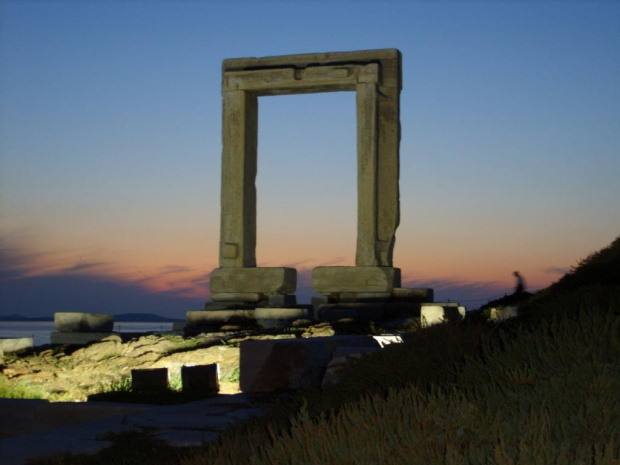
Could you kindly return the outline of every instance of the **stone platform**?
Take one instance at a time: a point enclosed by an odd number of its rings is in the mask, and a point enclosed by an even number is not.
[[[422,325],[430,325],[442,321],[461,320],[465,315],[465,308],[454,302],[434,302],[434,291],[430,288],[413,288],[391,287],[391,284],[400,281],[392,268],[379,268],[371,269],[327,267],[315,269],[315,272],[348,276],[352,269],[358,277],[363,275],[369,279],[388,282],[385,287],[378,286],[370,291],[362,291],[354,286],[343,291],[341,285],[332,288],[326,283],[323,295],[314,297],[311,305],[295,305],[295,295],[274,295],[259,302],[252,302],[245,300],[214,301],[207,303],[204,310],[187,312],[187,333],[214,330],[226,325],[255,326],[266,328],[273,328],[289,326],[297,320],[309,320],[313,322],[330,322],[346,319],[352,319],[360,321],[386,321],[405,317],[420,319]]]

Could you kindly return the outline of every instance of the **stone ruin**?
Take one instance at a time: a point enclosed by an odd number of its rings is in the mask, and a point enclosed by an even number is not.
[[[399,148],[400,136],[399,101],[402,84],[401,53],[395,49],[308,54],[255,58],[225,59],[222,68],[222,91],[223,101],[221,211],[219,266],[210,275],[211,300],[203,311],[187,312],[188,326],[210,326],[242,320],[255,320],[262,326],[277,326],[300,318],[328,320],[350,317],[361,319],[379,319],[404,313],[420,315],[423,306],[433,302],[433,289],[402,288],[400,269],[393,266],[394,236],[399,223]],[[298,274],[293,267],[256,267],[256,190],[258,118],[258,97],[335,91],[356,91],[357,112],[357,242],[355,266],[319,266],[312,270],[312,287],[323,296],[313,299],[313,307],[297,305],[295,295]],[[445,304],[454,310],[459,304]]]

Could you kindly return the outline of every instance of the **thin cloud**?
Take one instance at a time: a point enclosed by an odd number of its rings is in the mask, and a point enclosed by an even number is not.
[[[160,275],[175,274],[191,272],[192,268],[186,266],[176,265],[170,265],[163,267],[161,272],[158,274]]]
[[[210,280],[210,273],[207,273],[191,280],[190,281],[191,284],[196,284],[205,285],[209,284]]]
[[[66,268],[62,269],[62,272],[67,273],[76,273],[81,272],[85,270],[89,270],[103,266],[107,263],[104,262],[92,262],[88,263],[79,263],[73,266]]]

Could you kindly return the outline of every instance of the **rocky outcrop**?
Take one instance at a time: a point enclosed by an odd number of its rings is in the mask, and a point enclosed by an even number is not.
[[[141,368],[167,368],[173,380],[180,375],[180,370],[183,365],[202,365],[219,363],[222,380],[220,393],[238,393],[238,377],[239,349],[236,345],[221,344],[228,335],[218,334],[188,340],[178,336],[145,336],[138,339],[123,343],[118,336],[112,336],[101,342],[79,349],[72,353],[67,353],[50,349],[31,356],[15,358],[5,358],[2,374],[10,382],[26,385],[34,391],[44,392],[44,396],[52,400],[63,400],[84,401],[89,394],[110,390],[112,386],[129,377],[132,369]]]

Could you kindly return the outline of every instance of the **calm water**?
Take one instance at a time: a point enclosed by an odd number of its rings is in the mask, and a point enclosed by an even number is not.
[[[12,322],[0,321],[0,338],[34,337],[34,345],[38,345],[50,344],[50,333],[55,331],[54,322]],[[148,322],[115,322],[114,327],[114,331],[123,332],[138,332],[161,331],[168,331],[172,330],[172,323]]]

